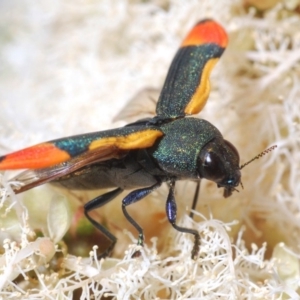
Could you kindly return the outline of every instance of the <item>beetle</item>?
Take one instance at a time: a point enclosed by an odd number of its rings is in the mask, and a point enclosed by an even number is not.
[[[111,245],[98,257],[104,257],[110,254],[117,240],[116,237],[89,215],[91,211],[104,205],[113,199],[124,190],[133,189],[122,201],[122,210],[127,220],[135,227],[139,234],[137,244],[143,246],[144,240],[143,230],[129,214],[126,208],[160,187],[164,182],[170,186],[166,202],[166,214],[169,221],[176,230],[194,235],[194,245],[191,255],[193,259],[197,257],[200,245],[200,235],[196,230],[177,226],[176,221],[177,210],[174,194],[175,183],[179,180],[188,180],[199,181],[203,178],[213,181],[219,187],[224,188],[224,196],[228,198],[241,182],[238,151],[229,141],[225,140],[219,130],[206,120],[185,116],[199,113],[203,108],[209,95],[210,89],[209,76],[214,66],[224,51],[227,44],[227,35],[224,29],[216,22],[210,19],[206,19],[197,23],[183,41],[171,64],[156,107],[156,114],[153,118],[143,119],[119,128],[63,138],[43,143],[0,157],[0,170],[19,169],[29,169],[14,178],[24,184],[14,192],[19,193],[48,182],[59,184],[70,189],[85,189],[116,188],[111,191],[99,196],[84,205],[85,217],[111,241]]]

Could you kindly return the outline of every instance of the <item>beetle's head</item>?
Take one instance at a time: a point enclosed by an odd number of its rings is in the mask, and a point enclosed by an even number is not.
[[[239,155],[237,149],[229,142],[221,137],[217,137],[209,142],[202,148],[198,157],[198,166],[197,166],[200,177],[216,182],[219,187],[224,187],[224,197],[229,197],[235,189],[241,182],[241,174],[239,164]]]

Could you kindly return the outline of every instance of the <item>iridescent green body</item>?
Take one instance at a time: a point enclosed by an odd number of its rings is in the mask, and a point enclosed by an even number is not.
[[[49,141],[0,157],[0,170],[15,169],[29,169],[14,179],[23,182],[21,189],[16,189],[16,194],[47,182],[59,184],[72,189],[81,189],[116,188],[111,191],[99,196],[85,204],[84,211],[89,221],[113,242],[101,257],[109,255],[116,241],[116,237],[90,216],[89,212],[106,204],[126,189],[135,189],[122,199],[122,209],[125,216],[139,233],[138,244],[143,245],[143,230],[128,213],[126,207],[140,200],[159,187],[166,181],[169,187],[169,192],[166,202],[166,214],[169,221],[176,230],[194,235],[195,241],[191,257],[196,258],[199,251],[200,235],[196,230],[181,227],[176,224],[176,205],[174,191],[176,181],[184,179],[198,181],[203,178],[211,180],[224,189],[224,196],[228,197],[239,183],[241,178],[238,153],[234,146],[224,139],[218,129],[207,121],[185,116],[199,113],[205,105],[210,89],[209,76],[213,67],[222,54],[227,44],[227,34],[218,23],[208,19],[197,23],[184,40],[171,65],[155,110],[158,115],[148,120],[140,120],[125,127]]]

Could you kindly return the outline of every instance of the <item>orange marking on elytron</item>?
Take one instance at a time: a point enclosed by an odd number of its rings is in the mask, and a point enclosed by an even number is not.
[[[228,42],[228,38],[227,34],[221,25],[220,25],[214,21],[210,20],[206,20],[208,21],[198,23],[190,32],[184,40],[181,45],[181,47],[191,46],[195,46],[210,43],[214,43],[218,45],[223,48],[225,48],[226,47]]]
[[[214,66],[217,62],[220,59],[216,58],[213,58],[215,59],[210,59],[206,64],[201,75],[200,81],[198,86],[195,92],[187,106],[186,105],[185,112],[187,114],[197,114],[202,110],[205,105],[210,92],[210,85],[209,76]]]
[[[54,145],[50,143],[43,143],[6,155],[0,163],[0,170],[23,169],[35,169],[49,167],[53,166],[59,163],[64,162],[70,159],[70,155],[65,151],[58,148]]]
[[[151,147],[159,137],[160,137],[164,134],[160,131],[151,129],[145,129],[147,130],[142,130],[138,132],[132,133],[128,135],[104,138],[97,140],[93,141],[89,147],[89,151],[107,145],[113,145],[122,150],[141,149]]]

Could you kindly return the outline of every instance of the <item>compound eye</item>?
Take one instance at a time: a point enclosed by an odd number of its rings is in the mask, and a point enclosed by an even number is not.
[[[238,163],[240,160],[239,154],[236,148],[233,144],[226,140],[224,140],[225,143],[228,147],[233,153],[236,157],[238,159]]]
[[[221,160],[218,155],[213,152],[210,152],[210,151],[205,154],[202,166],[203,166],[204,176],[207,179],[209,179],[216,182],[224,178],[225,174],[224,173],[223,164]]]

